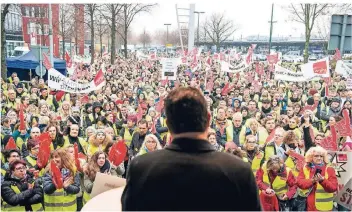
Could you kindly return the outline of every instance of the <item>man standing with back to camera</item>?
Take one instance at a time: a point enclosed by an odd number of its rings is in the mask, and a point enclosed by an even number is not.
[[[135,158],[131,164],[127,176],[127,184],[121,198],[123,211],[132,211],[136,210],[145,211],[182,211],[186,210],[191,211],[213,210],[222,211],[226,210],[257,211],[261,210],[256,183],[250,166],[234,155],[217,152],[207,140],[207,133],[210,123],[210,114],[207,110],[207,104],[205,98],[197,88],[183,87],[170,92],[165,100],[166,122],[173,139],[172,143],[163,150],[153,152]]]

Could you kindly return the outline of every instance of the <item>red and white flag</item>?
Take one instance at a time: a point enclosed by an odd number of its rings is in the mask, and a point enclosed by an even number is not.
[[[66,50],[65,55],[66,67],[71,68],[72,66],[72,62],[71,58]]]
[[[52,66],[49,59],[47,55],[43,52],[42,55],[43,53],[43,63],[44,67],[48,70],[52,68]]]
[[[208,56],[206,62],[210,67],[212,64],[212,60],[210,56]]]
[[[250,64],[252,60],[253,50],[252,45],[250,48],[249,46],[248,52],[246,58],[246,62],[248,66]]]
[[[156,60],[157,58],[157,56],[155,52],[154,52],[150,54],[149,57],[150,60]]]

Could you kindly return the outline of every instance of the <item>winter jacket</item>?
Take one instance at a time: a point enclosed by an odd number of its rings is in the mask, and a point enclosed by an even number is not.
[[[307,211],[317,211],[316,204],[316,197],[317,187],[319,183],[323,188],[324,192],[329,193],[333,193],[337,191],[338,187],[338,182],[334,168],[324,166],[318,168],[322,170],[321,174],[325,179],[321,182],[317,183],[313,183],[312,180],[316,170],[316,168],[310,165],[306,165],[305,168],[301,169],[301,170],[297,178],[297,184],[298,188],[303,189],[311,189],[311,190],[307,197]],[[309,179],[307,179],[304,173],[304,169],[306,169],[306,167],[309,171]]]
[[[26,179],[22,180],[17,179],[13,178],[8,174],[5,175],[4,181],[1,187],[1,195],[3,200],[8,204],[14,206],[24,206],[26,210],[32,210],[32,206],[31,205],[37,204],[42,202],[43,198],[43,191],[38,182],[33,179],[31,174],[27,172],[27,176]],[[15,186],[19,189],[20,193],[16,193],[13,189],[14,185]],[[28,188],[28,184],[34,184],[33,188],[31,189]]]

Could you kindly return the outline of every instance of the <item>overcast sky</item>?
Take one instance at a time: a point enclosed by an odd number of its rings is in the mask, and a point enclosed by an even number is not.
[[[226,1],[223,3],[211,3],[213,2],[196,3],[195,6],[196,11],[201,11],[206,13],[200,15],[200,22],[204,21],[206,16],[210,15],[213,13],[225,13],[227,18],[233,20],[235,24],[239,26],[239,30],[234,33],[234,37],[237,38],[254,35],[268,36],[270,30],[268,21],[270,21],[271,13],[271,3],[258,1],[254,3],[250,1],[241,1],[241,4],[230,4]],[[175,4],[166,3],[159,2],[158,6],[149,14],[145,13],[138,15],[132,25],[133,32],[137,34],[141,34],[144,28],[149,32],[152,33],[157,30],[167,30],[163,23],[171,23],[171,28],[176,30],[177,22]],[[282,7],[283,5],[274,4],[274,21],[278,22],[274,24],[273,32],[273,36],[287,36],[298,37],[305,32],[303,24],[291,22],[288,13]],[[183,4],[178,4],[178,7],[189,7],[189,4]],[[197,27],[197,14],[195,17],[195,27]]]

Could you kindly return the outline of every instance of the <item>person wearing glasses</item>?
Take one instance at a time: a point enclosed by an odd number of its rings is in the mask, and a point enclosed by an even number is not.
[[[161,145],[158,139],[155,135],[151,134],[149,134],[145,136],[145,139],[143,143],[137,156],[141,155],[158,150],[162,149]]]
[[[251,164],[251,166],[254,176],[256,176],[256,174],[257,170],[261,167],[262,163],[262,159],[264,158],[264,153],[259,150],[259,147],[258,142],[256,137],[252,135],[248,135],[246,138],[246,141],[243,146],[244,150],[246,153],[246,157],[247,161]]]
[[[275,195],[278,201],[278,204],[281,211],[291,210],[291,203],[297,189],[296,182],[295,178],[290,168],[285,165],[283,159],[275,154],[269,158],[256,173],[256,178],[258,187],[261,192],[261,195],[273,196]],[[262,203],[265,209],[263,202]]]
[[[4,181],[1,186],[2,206],[2,211],[43,211],[42,201],[43,199],[43,190],[40,186],[37,181],[34,180],[30,172],[27,172],[26,162],[22,160],[16,159],[10,163],[10,168],[9,172],[5,176]]]
[[[302,205],[299,211],[331,211],[333,208],[333,201],[335,197],[334,194],[338,188],[338,181],[336,176],[335,169],[329,165],[329,161],[327,152],[323,147],[318,146],[316,147],[311,147],[307,152],[305,156],[305,161],[306,163],[304,167],[299,173],[297,180],[297,185],[299,189],[298,195],[297,199],[301,199]]]
[[[5,159],[4,163],[1,163],[1,182],[3,181],[3,177],[7,174],[6,173],[9,169],[9,164],[15,160],[17,160],[21,159],[21,155],[19,150],[17,149],[12,149],[10,150],[4,150],[3,154]],[[4,138],[8,140],[6,137]]]

